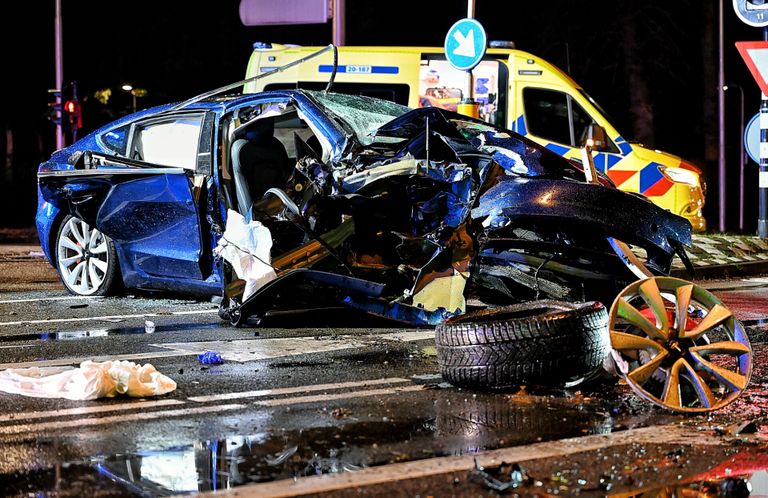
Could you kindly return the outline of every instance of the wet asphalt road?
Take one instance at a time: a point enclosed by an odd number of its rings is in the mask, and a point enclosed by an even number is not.
[[[59,496],[154,496],[196,491],[239,489],[244,496],[273,496],[324,492],[336,495],[475,496],[491,494],[484,478],[472,470],[475,455],[490,469],[504,460],[521,462],[528,477],[520,482],[521,494],[604,494],[684,483],[726,460],[736,470],[732,455],[764,455],[768,400],[768,353],[761,328],[768,316],[768,280],[709,283],[755,332],[755,370],[749,392],[734,404],[710,416],[678,416],[647,404],[614,379],[575,390],[532,388],[514,393],[471,392],[446,385],[437,374],[434,341],[430,330],[357,326],[233,328],[217,320],[215,304],[165,296],[138,296],[88,299],[68,297],[47,264],[21,247],[0,257],[0,269],[6,277],[0,286],[0,368],[75,365],[84,360],[130,359],[149,363],[178,382],[177,391],[161,397],[141,399],[120,398],[85,401],[40,399],[0,393],[0,496],[54,495]],[[730,434],[730,425],[753,419],[759,434]],[[223,365],[201,365],[197,354],[215,350],[226,359]],[[759,486],[763,477],[753,464],[749,471]],[[315,476],[324,474],[351,480],[343,482]]]

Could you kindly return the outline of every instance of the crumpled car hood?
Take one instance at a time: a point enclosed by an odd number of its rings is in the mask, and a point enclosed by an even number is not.
[[[649,258],[663,272],[680,245],[690,243],[691,227],[687,221],[663,210],[641,197],[623,192],[609,185],[586,184],[582,171],[575,164],[533,144],[514,133],[434,107],[410,111],[379,128],[368,145],[353,140],[339,161],[323,165],[315,161],[299,162],[299,170],[309,178],[318,191],[314,198],[305,194],[297,207],[308,227],[318,231],[315,246],[296,249],[295,254],[313,254],[305,258],[278,258],[278,278],[252,295],[238,311],[241,315],[264,314],[272,307],[285,307],[283,284],[292,288],[292,301],[298,300],[299,281],[307,284],[309,302],[343,302],[346,306],[412,324],[436,324],[465,311],[468,295],[503,302],[530,299],[525,292],[540,291],[539,281],[552,275],[549,288],[560,289],[552,297],[567,297],[569,289],[587,292],[577,281],[596,274],[604,283],[611,272],[626,271],[605,239],[612,236],[645,249]],[[374,294],[361,291],[360,280],[382,284]],[[512,288],[522,282],[523,292]]]

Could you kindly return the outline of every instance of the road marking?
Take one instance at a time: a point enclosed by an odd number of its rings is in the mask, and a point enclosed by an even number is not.
[[[59,297],[30,298],[18,299],[0,300],[0,304],[24,303],[27,302],[55,301],[70,300],[98,300],[105,299],[101,296],[63,296]]]
[[[53,360],[30,361],[22,362],[4,363],[0,364],[0,370],[10,368],[46,367],[57,366],[78,365],[84,361],[89,360],[95,361],[126,360],[130,361],[171,357],[187,356],[193,354],[188,352],[174,351],[169,352],[164,351],[162,352],[155,352],[115,355],[95,356],[76,358],[64,358]]]
[[[217,351],[225,360],[240,362],[254,361],[310,353],[330,352],[348,349],[356,349],[371,346],[373,341],[408,342],[422,340],[434,339],[434,330],[412,331],[398,333],[389,333],[348,336],[322,337],[318,338],[312,337],[279,338],[273,339],[253,339],[234,341],[217,341],[186,343],[173,343],[153,344],[153,346],[196,355],[209,351]]]
[[[15,435],[25,433],[31,433],[36,434],[40,432],[57,431],[68,429],[113,424],[118,427],[128,422],[152,420],[162,418],[190,416],[243,409],[246,405],[236,404],[216,405],[194,408],[125,414],[99,418],[56,421],[33,424],[23,424],[0,426],[0,435]]]
[[[475,466],[475,458],[482,467],[494,467],[503,462],[522,463],[528,461],[554,457],[562,457],[577,453],[600,450],[611,447],[632,444],[656,444],[715,445],[732,444],[728,439],[701,433],[696,429],[673,424],[635,429],[614,433],[579,437],[507,448],[467,455],[431,458],[367,468],[358,471],[303,477],[242,486],[229,490],[219,490],[195,495],[201,498],[219,498],[282,497],[312,495],[406,480],[424,478],[445,474],[471,471]]]
[[[11,326],[41,324],[77,322],[102,321],[110,321],[134,318],[143,318],[167,316],[195,315],[202,314],[210,314],[217,313],[218,309],[207,309],[205,310],[175,311],[165,312],[124,315],[113,315],[93,317],[68,318],[52,319],[30,320],[7,322],[0,322],[0,326]]]
[[[401,378],[383,378],[379,379],[375,379],[328,384],[320,384],[282,388],[251,391],[234,393],[227,393],[214,395],[190,397],[189,401],[204,402],[230,400],[236,399],[286,395],[287,394],[305,393],[328,390],[334,390],[357,387],[362,387],[386,384],[405,383],[411,382],[410,380]]]
[[[270,407],[309,403],[333,401],[343,399],[348,399],[384,395],[391,395],[406,392],[420,391],[426,389],[421,385],[416,385],[412,386],[406,386],[372,390],[354,391],[332,394],[326,394],[273,399],[253,402],[256,405]]]
[[[141,421],[194,415],[242,409],[252,406],[273,407],[376,396],[383,396],[424,390],[424,385],[412,385],[379,389],[343,392],[343,393],[293,397],[258,401],[250,405],[238,404],[213,405],[194,408],[185,408],[173,410],[161,410],[149,412],[125,413],[118,415],[104,417],[54,421],[31,424],[25,422],[20,424],[0,426],[0,435],[14,435],[24,433],[37,433],[56,430]],[[27,420],[30,419],[83,414],[94,414],[106,412],[184,404],[181,400],[161,400],[148,402],[128,403],[117,405],[86,407],[55,411],[21,413],[14,416],[6,415],[0,417],[0,422]],[[378,379],[368,383],[387,381],[391,379]],[[408,382],[404,378],[396,380]]]
[[[0,415],[0,422],[16,421],[14,422],[36,419],[71,416],[110,412],[115,411],[144,409],[163,406],[176,405],[185,404],[183,400],[167,400],[136,402],[96,406],[90,406],[68,409],[46,411],[28,412]]]
[[[132,361],[187,356],[196,356],[207,351],[218,351],[225,360],[243,362],[294,356],[302,354],[336,351],[371,346],[373,341],[385,341],[394,343],[430,339],[434,339],[434,332],[429,330],[398,333],[389,333],[352,336],[338,336],[331,338],[316,339],[312,337],[223,341],[213,341],[185,343],[150,344],[150,346],[162,349],[162,351],[85,357],[35,361],[0,363],[0,369],[76,365],[88,360],[96,361],[125,360]],[[357,338],[350,341],[350,337]]]

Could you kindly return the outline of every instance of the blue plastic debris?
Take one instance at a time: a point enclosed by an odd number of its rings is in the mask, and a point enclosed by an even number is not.
[[[217,365],[225,363],[223,359],[219,353],[210,351],[208,351],[199,355],[198,354],[198,358],[201,363],[205,365]]]

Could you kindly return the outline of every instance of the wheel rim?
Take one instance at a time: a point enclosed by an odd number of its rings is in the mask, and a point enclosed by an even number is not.
[[[615,300],[611,308],[609,325],[613,355],[618,371],[636,394],[660,406],[681,412],[706,412],[721,408],[738,398],[748,386],[752,367],[752,351],[744,327],[717,298],[706,290],[687,281],[668,277],[653,277],[635,282],[624,289]],[[714,342],[710,342],[708,335],[716,338]]]
[[[96,229],[89,226],[86,222],[76,218],[70,218],[65,224],[60,233],[57,246],[57,253],[58,267],[65,285],[76,294],[89,295],[98,291],[103,283],[110,264],[110,257],[108,249],[108,243],[104,235]]]

